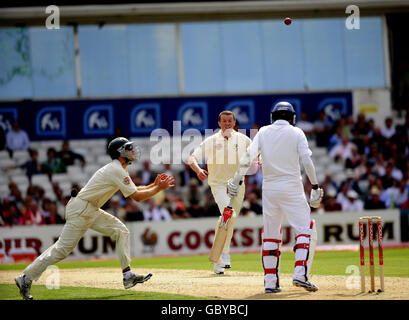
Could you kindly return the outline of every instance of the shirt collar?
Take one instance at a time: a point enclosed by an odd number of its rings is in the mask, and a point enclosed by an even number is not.
[[[290,123],[286,120],[278,119],[280,120],[277,120],[273,123],[276,125],[290,125]]]

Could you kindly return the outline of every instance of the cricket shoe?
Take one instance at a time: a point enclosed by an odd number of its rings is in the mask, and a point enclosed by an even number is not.
[[[214,273],[220,275],[224,274],[225,268],[223,263],[219,264],[214,264]]]
[[[29,279],[23,274],[24,275],[19,276],[15,278],[15,282],[20,291],[20,294],[24,300],[33,300],[33,298],[30,294],[30,292],[32,281]]]
[[[221,257],[221,263],[224,264],[224,268],[228,269],[231,268],[230,257],[231,256],[227,253],[223,253]]]
[[[282,291],[282,288],[280,287],[276,288],[265,288],[265,293],[278,293]]]
[[[145,275],[140,275],[132,273],[131,276],[125,279],[124,277],[123,282],[125,289],[133,288],[132,287],[139,283],[142,283],[148,280],[153,276],[151,275],[153,274],[149,273]]]
[[[301,287],[310,292],[314,292],[318,290],[319,288],[315,285],[308,281],[309,280],[304,281],[297,279],[294,278],[293,281],[293,285],[297,287]]]

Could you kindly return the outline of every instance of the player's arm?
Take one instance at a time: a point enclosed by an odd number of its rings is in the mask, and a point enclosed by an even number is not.
[[[165,179],[161,179],[159,174],[156,178],[154,183],[148,186],[144,186],[147,188],[141,190],[139,188],[132,194],[130,196],[132,199],[139,202],[144,201],[152,197],[161,191],[175,186],[175,181],[174,177],[168,175]]]
[[[188,163],[189,165],[192,169],[197,175],[200,180],[202,181],[206,179],[208,175],[208,172],[200,167],[198,164],[198,162],[197,158],[193,155],[192,154],[189,158]]]
[[[232,197],[238,193],[239,183],[246,174],[248,173],[249,169],[254,161],[260,154],[259,147],[259,132],[258,132],[249,146],[246,153],[242,156],[239,163],[239,167],[232,179],[229,179],[227,184],[229,196]]]
[[[311,157],[312,153],[308,146],[308,142],[304,133],[299,135],[299,142],[298,149],[300,156],[300,158],[303,164],[304,168],[312,186],[310,197],[310,206],[317,209],[320,205],[324,193],[322,188],[319,188],[318,180],[317,179],[315,167],[312,161]]]

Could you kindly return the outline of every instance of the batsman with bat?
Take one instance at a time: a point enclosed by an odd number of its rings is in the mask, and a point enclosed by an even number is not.
[[[247,136],[233,129],[236,123],[234,113],[230,111],[224,111],[219,114],[218,120],[218,124],[221,130],[215,134],[205,139],[193,152],[189,159],[189,165],[196,173],[199,179],[202,181],[208,178],[208,183],[219,209],[221,215],[216,225],[215,236],[212,249],[209,258],[214,264],[214,272],[217,274],[224,274],[226,268],[231,268],[229,249],[236,219],[239,214],[241,209],[245,191],[245,187],[244,183],[237,182],[236,198],[230,199],[227,192],[227,180],[235,173],[239,166],[239,160],[245,153],[251,141]],[[198,160],[207,156],[207,162],[208,172],[198,165]],[[227,211],[224,209],[230,206]]]
[[[274,107],[271,113],[271,125],[262,127],[254,138],[245,155],[241,158],[239,168],[232,179],[228,180],[229,197],[233,198],[237,195],[238,183],[247,170],[253,159],[260,155],[262,164],[263,176],[262,198],[263,212],[262,260],[263,261],[265,293],[276,293],[282,290],[279,284],[279,266],[282,218],[284,214],[291,226],[295,231],[295,268],[293,278],[293,286],[302,287],[308,291],[317,291],[318,287],[308,280],[309,271],[312,261],[316,238],[316,233],[313,222],[310,217],[311,207],[319,208],[323,195],[323,190],[319,188],[314,165],[311,159],[312,152],[309,148],[305,134],[301,129],[294,127],[295,121],[295,112],[293,106],[287,102],[279,102]],[[306,199],[302,182],[300,163],[299,158],[303,164],[307,175],[312,185],[309,206]]]
[[[91,229],[110,237],[116,241],[116,247],[123,274],[123,285],[126,290],[138,284],[149,280],[152,274],[140,275],[133,273],[130,268],[130,247],[129,230],[119,219],[100,208],[119,190],[125,197],[129,197],[137,201],[143,201],[149,199],[162,190],[175,186],[175,178],[164,174],[158,175],[154,182],[147,186],[140,186],[136,187],[129,175],[127,168],[130,164],[140,158],[141,152],[139,148],[126,138],[118,137],[111,141],[108,146],[108,152],[113,160],[95,173],[78,194],[74,189],[65,210],[66,223],[57,242],[45,251],[32,263],[24,270],[22,275],[14,279],[23,299],[32,301],[33,297],[30,294],[31,285],[33,280],[38,280],[47,267],[64,259],[70,254],[87,230]]]

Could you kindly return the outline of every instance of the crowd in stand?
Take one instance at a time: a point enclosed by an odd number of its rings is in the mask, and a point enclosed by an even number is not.
[[[308,121],[307,113],[302,113],[296,125],[304,131],[310,141],[314,140],[317,147],[326,148],[333,162],[340,164],[345,168],[346,179],[337,185],[330,174],[326,174],[325,180],[320,182],[325,192],[325,196],[321,207],[312,212],[325,213],[337,211],[354,211],[391,208],[409,209],[409,112],[402,124],[394,124],[392,118],[386,118],[384,126],[378,127],[372,119],[367,119],[363,113],[356,118],[343,116],[332,122],[322,111],[315,122]],[[147,201],[138,203],[130,199],[124,199],[119,192],[101,208],[125,221],[154,221],[219,216],[219,210],[206,183],[198,180],[195,173],[186,164],[183,172],[173,172],[170,165],[164,165],[163,171],[176,177],[176,188],[167,190]],[[9,181],[9,195],[0,201],[0,226],[56,224],[64,224],[64,207],[71,197],[63,194],[57,182],[52,184],[56,200],[48,199],[42,186],[30,184],[24,196],[16,183]],[[12,158],[14,150],[29,150],[31,159],[18,167],[25,170],[30,182],[33,175],[40,173],[53,174],[66,172],[68,166],[77,165],[85,166],[86,162],[83,156],[70,150],[69,141],[64,141],[59,151],[49,147],[46,160],[40,164],[37,150],[31,149],[28,135],[15,120],[9,133],[0,132],[0,150],[7,150]],[[255,175],[246,177],[246,193],[241,215],[254,216],[262,214],[261,197],[262,173],[260,169]],[[150,167],[149,161],[144,161],[142,170],[133,171],[130,166],[130,175],[137,186],[151,183],[159,172],[154,172]],[[310,184],[304,174],[306,196],[310,193]],[[81,186],[74,184],[73,188],[79,191]]]

